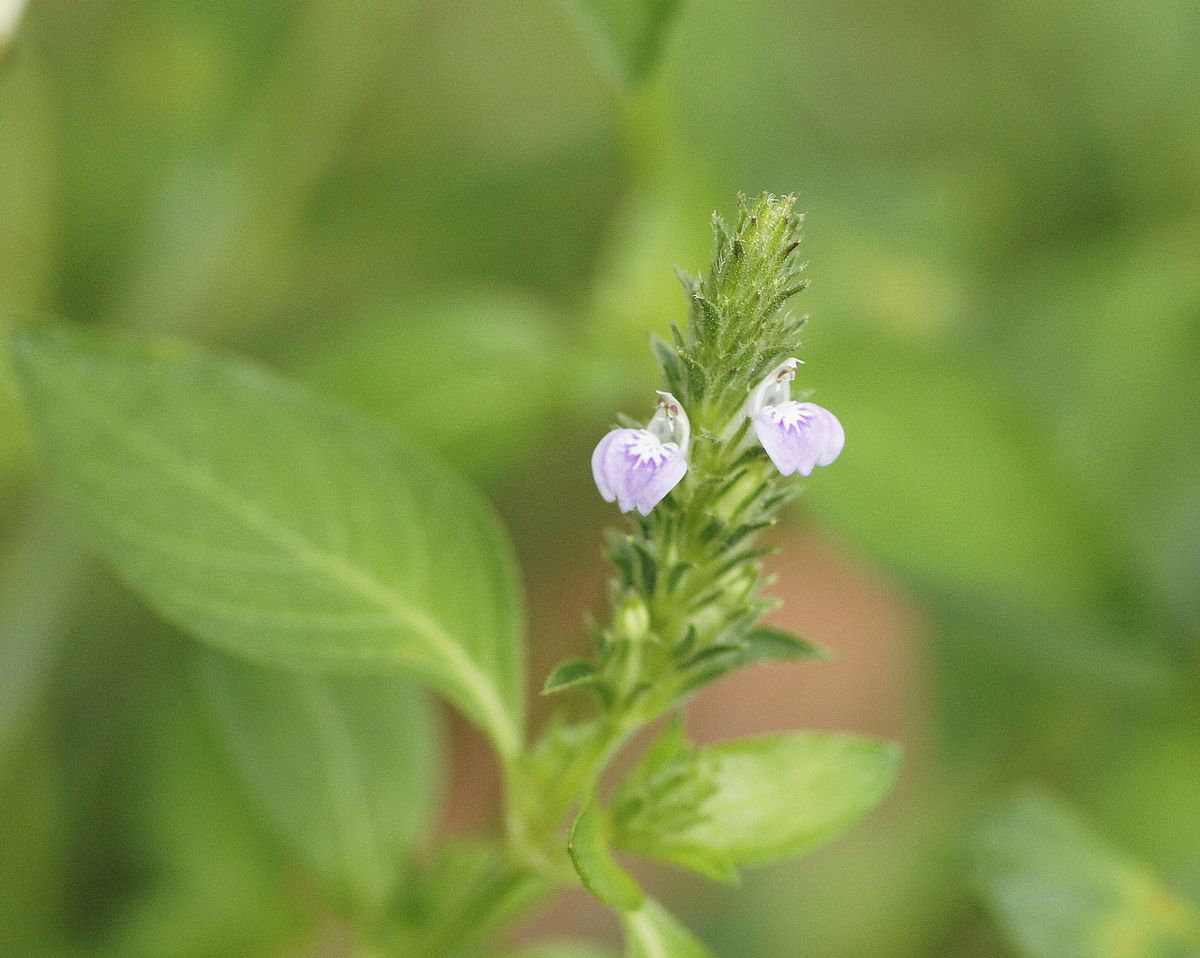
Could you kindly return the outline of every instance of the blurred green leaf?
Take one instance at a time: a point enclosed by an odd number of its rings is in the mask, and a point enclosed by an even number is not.
[[[586,803],[573,824],[568,848],[572,862],[585,887],[603,902],[620,911],[631,912],[642,906],[645,897],[639,885],[612,857],[611,846],[612,827],[608,812],[593,799]]]
[[[628,947],[627,958],[711,958],[711,952],[671,915],[655,901],[648,899],[639,910],[623,914],[622,919]]]
[[[595,688],[603,684],[604,680],[596,666],[592,663],[582,659],[569,659],[556,667],[546,680],[543,689],[543,694],[557,694],[570,689],[584,687]]]
[[[78,602],[77,594],[87,562],[73,533],[65,528],[61,510],[53,508],[48,497],[40,497],[18,521],[18,526],[0,557],[0,773],[4,768],[8,743],[28,722],[32,704],[37,701],[51,669],[53,656]]]
[[[670,784],[670,793],[678,792],[685,778],[704,777],[706,797],[686,808],[691,820],[668,817],[663,790],[648,783],[649,794],[657,796],[638,817],[618,818],[617,845],[709,874],[721,867],[755,865],[801,854],[838,835],[878,803],[893,785],[900,762],[898,746],[863,736],[822,732],[798,732],[737,741],[701,749],[683,759],[658,767],[643,765],[621,785],[621,796],[630,794],[643,784],[639,776],[658,778]]]
[[[639,83],[647,79],[659,61],[672,23],[681,5],[681,0],[564,0],[578,10],[580,19],[592,35],[598,48],[622,80],[627,83]]]
[[[523,671],[520,599],[509,544],[485,503],[465,483],[408,445],[252,367],[177,344],[135,344],[60,331],[16,334],[14,352],[29,406],[55,472],[97,546],[166,616],[222,648],[269,661],[337,670],[410,670],[442,691],[490,734],[502,754],[513,755],[521,738]]]
[[[389,955],[475,955],[470,945],[485,938],[499,926],[511,920],[552,890],[550,880],[518,863],[498,843],[453,839],[440,845],[432,856],[415,864],[394,914]]]
[[[159,716],[149,736],[143,769],[128,800],[140,815],[139,843],[154,869],[142,895],[130,901],[114,922],[101,953],[106,958],[212,958],[229,955],[280,956],[297,954],[297,943],[312,932],[315,914],[301,884],[283,866],[281,856],[259,826],[228,761],[220,751],[193,695],[178,694]]]
[[[5,199],[0,211],[0,311],[31,310],[40,305],[51,266],[51,231],[54,209],[52,147],[49,105],[40,62],[33,57],[23,55],[0,68],[0,193]]]
[[[1088,601],[1104,557],[1094,538],[1094,517],[1072,487],[1063,483],[1047,464],[1042,418],[976,360],[876,337],[869,342],[824,328],[814,332],[802,385],[817,387],[816,399],[837,413],[849,436],[845,451],[827,475],[814,483],[805,505],[826,516],[876,553],[927,582],[1008,594],[1055,603]]]
[[[1021,795],[978,828],[973,844],[976,875],[988,902],[1022,954],[1035,958],[1196,958],[1200,953],[1200,915],[1144,868],[1132,862],[1086,828],[1071,811],[1049,796],[1031,791]]]
[[[562,329],[562,320],[535,299],[502,289],[479,289],[372,310],[360,319],[296,341],[286,353],[284,363],[322,391],[345,399],[376,418],[396,423],[406,435],[443,454],[474,475],[491,475],[510,467],[551,429],[561,428],[559,411],[567,401],[576,409],[579,356]]]
[[[260,807],[281,835],[326,887],[370,914],[382,910],[395,890],[409,849],[427,826],[439,778],[435,716],[423,691],[403,677],[308,675],[260,665],[205,649],[198,657],[197,670],[227,747]]]
[[[0,498],[6,494],[11,473],[21,470],[28,461],[27,431],[22,427],[19,405],[15,400],[7,346],[8,315],[41,308],[52,269],[52,234],[54,203],[52,149],[47,98],[38,60],[26,55],[14,57],[10,67],[4,56],[4,43],[0,39],[0,197],[4,198],[0,206]]]
[[[39,958],[60,953],[65,942],[66,886],[70,855],[64,821],[66,817],[59,770],[44,729],[29,728],[9,747],[0,767],[0,950],[0,955]]]
[[[516,954],[511,958],[612,958],[612,952],[589,943],[565,941],[555,941],[540,944]]]

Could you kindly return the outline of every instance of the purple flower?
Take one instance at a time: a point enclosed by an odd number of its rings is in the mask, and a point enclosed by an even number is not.
[[[845,438],[843,427],[833,413],[813,403],[790,400],[790,383],[795,377],[799,360],[792,358],[787,360],[769,374],[751,394],[747,409],[760,443],[782,475],[787,476],[797,472],[804,477],[810,475],[816,466],[827,466],[835,460],[843,449]]]
[[[687,450],[690,432],[688,417],[676,399],[668,393],[660,392],[658,410],[644,429],[623,428],[612,430],[601,439],[592,456],[593,477],[603,498],[610,502],[616,500],[622,512],[628,512],[635,508],[643,515],[647,515],[682,479],[688,469]]]

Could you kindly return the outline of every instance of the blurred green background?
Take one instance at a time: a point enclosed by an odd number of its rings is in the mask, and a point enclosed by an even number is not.
[[[35,0],[0,63],[0,313],[8,323],[51,317],[183,336],[252,355],[420,439],[477,481],[502,510],[523,561],[532,612],[533,682],[584,644],[581,615],[602,596],[601,529],[615,518],[592,489],[587,454],[621,407],[639,415],[657,381],[646,336],[685,314],[673,268],[704,269],[711,209],[730,212],[736,191],[796,192],[807,212],[811,285],[796,305],[812,315],[802,380],[844,421],[850,442],[837,465],[815,476],[781,539],[782,620],[842,653],[832,665],[767,668],[697,701],[696,726],[711,737],[800,723],[884,732],[907,745],[900,789],[869,821],[811,859],[762,871],[732,892],[656,873],[659,893],[727,957],[1026,955],[986,910],[969,849],[976,822],[1019,783],[1040,782],[1183,897],[1200,902],[1200,10],[1188,0],[962,4],[684,0],[656,44],[606,32],[603,12],[638,6],[581,1],[259,0]],[[40,469],[7,372],[0,369],[0,955],[339,955],[338,929],[313,909],[193,712],[182,640],[86,555]],[[444,832],[482,830],[495,814],[481,744],[453,717]],[[550,913],[539,927],[612,936],[615,928],[583,908]]]

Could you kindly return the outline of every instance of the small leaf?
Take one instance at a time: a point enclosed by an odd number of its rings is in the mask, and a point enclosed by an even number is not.
[[[377,912],[394,892],[407,851],[427,825],[439,777],[435,717],[422,690],[402,676],[320,676],[270,668],[205,649],[198,658],[197,671],[225,743],[265,816],[327,889],[368,912]]]
[[[599,680],[599,672],[594,664],[582,659],[571,659],[562,663],[550,674],[545,683],[543,690],[543,694],[552,694],[564,691],[571,688],[593,684]]]
[[[628,950],[628,958],[712,958],[711,952],[657,902],[647,899],[641,909],[622,915]]]
[[[993,911],[1022,954],[1034,958],[1192,958],[1200,954],[1200,915],[1141,866],[1129,860],[1084,826],[1072,812],[1047,795],[1030,792],[1023,794],[981,826],[972,842],[976,876]]]
[[[751,631],[743,640],[744,649],[739,656],[739,666],[760,662],[787,660],[823,660],[831,657],[829,650],[808,640],[769,626],[760,626]]]
[[[514,755],[521,739],[523,680],[522,617],[511,549],[485,502],[466,484],[411,446],[253,367],[179,344],[138,344],[61,331],[23,331],[13,335],[13,357],[37,432],[75,510],[101,552],[167,617],[220,648],[274,663],[341,671],[412,672],[439,689],[490,734],[502,755]]]
[[[572,6],[579,11],[584,24],[624,82],[639,83],[647,79],[658,63],[670,28],[680,6],[680,0],[569,0]]]
[[[631,911],[640,908],[645,898],[639,885],[612,857],[610,843],[611,824],[607,811],[592,800],[585,805],[572,827],[569,845],[570,857],[585,887],[604,903],[621,911]]]
[[[831,657],[831,653],[823,647],[775,628],[760,626],[752,630],[738,642],[710,646],[688,659],[684,665],[685,675],[682,686],[683,691],[690,692],[741,668],[755,664],[773,661],[823,660]]]
[[[898,769],[899,751],[896,746],[863,736],[821,732],[802,732],[748,739],[697,750],[675,764],[695,782],[697,793],[705,795],[689,822],[682,825],[671,816],[650,813],[618,819],[615,840],[618,847],[647,854],[721,879],[726,866],[739,867],[764,863],[801,854],[838,835],[871,808],[889,791]],[[643,783],[644,772],[639,767],[620,785],[614,808],[645,787],[653,793],[653,783]]]

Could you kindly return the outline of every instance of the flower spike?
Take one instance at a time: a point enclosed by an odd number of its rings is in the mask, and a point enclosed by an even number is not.
[[[770,373],[751,393],[747,409],[760,443],[782,475],[787,476],[796,473],[808,477],[816,466],[827,466],[836,459],[844,447],[845,437],[842,425],[833,413],[813,403],[790,400],[790,385],[802,360],[789,358]]]
[[[682,407],[672,394],[659,391],[658,409],[644,429],[619,428],[611,431],[600,440],[592,456],[593,477],[604,501],[617,501],[622,513],[635,509],[646,516],[682,479],[688,470],[687,453],[690,436],[690,423]]]

